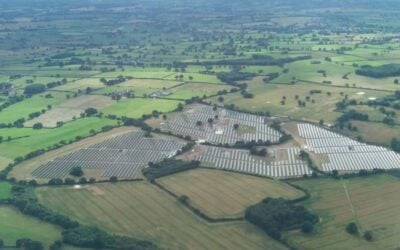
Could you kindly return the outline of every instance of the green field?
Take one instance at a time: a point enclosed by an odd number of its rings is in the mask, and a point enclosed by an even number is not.
[[[50,208],[70,216],[85,224],[100,226],[110,232],[129,235],[139,238],[151,240],[162,247],[174,249],[283,249],[280,244],[268,238],[263,232],[246,222],[234,222],[211,224],[204,221],[185,208],[176,200],[160,189],[146,182],[128,182],[130,183],[104,184],[86,186],[81,189],[43,187],[36,190],[40,202]]]
[[[342,114],[335,111],[336,107],[336,103],[340,101],[347,95],[349,99],[354,99],[358,101],[366,101],[371,97],[379,97],[385,95],[385,93],[374,91],[363,90],[363,95],[359,89],[335,87],[306,83],[298,83],[293,85],[281,84],[267,84],[263,82],[261,78],[256,78],[249,83],[249,92],[254,94],[254,98],[248,99],[243,98],[239,93],[225,95],[223,104],[233,104],[237,107],[243,110],[269,112],[273,115],[284,116],[288,116],[296,119],[300,119],[318,121],[322,119],[328,123],[332,123]],[[307,102],[305,107],[299,107],[298,100]],[[310,94],[310,90],[319,90],[323,92],[319,94]],[[215,103],[219,103],[216,97],[209,99]],[[308,102],[306,96],[310,98]],[[280,103],[284,99],[284,104]]]
[[[140,118],[146,114],[152,114],[153,111],[156,110],[160,112],[169,112],[177,108],[177,107],[180,102],[171,100],[155,99],[134,98],[130,99],[126,99],[122,100],[115,104],[102,110],[105,115],[115,115],[120,117],[125,116],[131,118]]]
[[[400,183],[398,178],[386,175],[375,176],[345,180],[321,179],[315,180],[295,181],[294,183],[310,191],[311,199],[305,202],[304,205],[317,213],[321,218],[321,222],[317,224],[315,233],[309,236],[305,236],[299,232],[291,232],[287,234],[291,243],[300,249],[396,249],[398,246],[398,235],[400,232],[398,210],[400,207],[400,195],[398,191],[400,187]],[[354,220],[362,232],[368,231],[372,231],[373,237],[373,241],[369,242],[359,237],[352,236],[345,231],[346,225]],[[347,188],[348,196],[345,193]]]
[[[103,126],[110,125],[116,125],[117,121],[94,117],[78,119],[77,120],[66,124],[59,128],[49,129],[43,129],[37,130],[29,128],[18,128],[0,129],[0,135],[7,139],[8,135],[12,138],[20,138],[9,141],[5,141],[0,144],[0,156],[11,159],[19,156],[23,156],[26,154],[35,150],[46,148],[54,145],[62,140],[68,141],[73,139],[77,136],[86,136],[90,134],[90,130],[100,131]]]
[[[10,246],[15,246],[15,240],[22,238],[29,238],[35,240],[41,241],[47,247],[55,241],[61,239],[61,230],[57,227],[47,223],[42,222],[36,219],[27,216],[18,211],[13,208],[6,206],[0,206],[0,239],[4,240],[5,245]]]
[[[208,215],[215,218],[222,217],[243,216],[245,210],[248,206],[253,205],[268,197],[276,198],[281,197],[287,199],[292,199],[300,197],[304,193],[285,184],[285,183],[269,179],[216,170],[202,169],[198,169],[164,177],[156,181],[174,193],[180,196],[185,195],[189,197],[189,203],[200,209]]]
[[[47,92],[45,94],[37,95],[27,99],[23,101],[10,106],[6,108],[0,112],[0,123],[12,123],[17,120],[21,118],[27,119],[30,113],[39,112],[43,110],[47,110],[49,108],[46,106],[50,105],[54,106],[61,103],[65,98],[65,94],[56,93],[54,92],[50,92],[53,98],[46,98],[45,95]]]

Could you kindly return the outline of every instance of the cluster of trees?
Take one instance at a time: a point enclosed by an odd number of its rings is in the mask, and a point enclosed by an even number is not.
[[[252,79],[255,75],[255,74],[247,72],[231,71],[229,72],[221,72],[217,73],[217,78],[223,82],[234,85],[237,81],[241,81],[248,80]]]
[[[355,71],[357,73],[355,74],[376,78],[382,78],[387,77],[400,76],[400,64],[386,64],[381,66],[373,67],[368,65],[364,66],[363,66]]]
[[[269,236],[277,240],[282,239],[282,231],[292,229],[301,228],[303,232],[308,233],[313,231],[313,224],[318,223],[318,216],[310,212],[302,206],[295,205],[281,198],[276,199],[274,198],[266,198],[261,202],[246,209],[245,215],[245,219],[264,230]]]
[[[97,249],[126,249],[149,250],[155,250],[159,248],[152,243],[148,241],[143,241],[123,236],[111,235],[106,232],[95,227],[83,226],[67,229],[62,232],[63,239],[65,243],[75,246],[92,248]]]
[[[266,83],[268,83],[275,79],[279,77],[280,74],[278,72],[275,72],[267,74],[265,78],[263,78],[263,82]]]
[[[108,80],[104,78],[101,78],[100,81],[107,86],[110,86],[118,84],[125,82],[128,78],[128,77],[126,78],[122,76],[117,77],[116,79],[112,79]]]
[[[194,169],[200,166],[200,162],[198,161],[184,161],[171,158],[170,159],[166,159],[158,163],[154,163],[150,162],[148,168],[144,168],[143,171],[144,176],[151,181],[153,181],[158,178],[180,172],[189,170]]]
[[[24,94],[28,95],[32,95],[44,92],[46,91],[46,85],[37,83],[39,84],[35,84],[27,85],[24,89]]]
[[[391,147],[394,151],[399,152],[400,152],[400,139],[394,138],[393,138],[391,142]]]
[[[252,146],[250,149],[250,154],[263,157],[267,156],[267,151],[264,147],[258,150],[256,146]]]
[[[187,62],[184,64],[189,65],[228,65],[232,66],[253,65],[258,65],[263,66],[274,65],[281,66],[285,64],[297,61],[303,60],[307,60],[311,59],[311,56],[285,57],[287,58],[276,58],[266,55],[261,55],[255,54],[250,58],[228,59],[213,61],[190,62]]]
[[[363,114],[358,112],[354,110],[350,110],[342,114],[337,120],[337,121],[339,124],[343,124],[348,121],[353,120],[367,121],[369,120],[369,116],[367,114]]]

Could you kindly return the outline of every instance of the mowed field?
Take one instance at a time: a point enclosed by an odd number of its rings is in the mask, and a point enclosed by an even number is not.
[[[40,202],[46,206],[88,225],[95,225],[114,233],[130,235],[138,238],[152,240],[161,247],[169,249],[284,249],[282,245],[272,240],[263,232],[247,222],[235,222],[212,224],[206,222],[195,215],[166,193],[148,182],[126,182],[113,184],[108,183],[85,186],[81,189],[75,189],[66,187],[54,188],[47,187],[37,188],[36,193]]]
[[[281,197],[287,199],[292,199],[300,197],[304,193],[282,182],[276,180],[239,174],[225,171],[205,169],[200,168],[195,170],[183,172],[158,179],[157,182],[174,193],[180,196],[185,195],[189,197],[189,201],[193,206],[198,208],[208,215],[215,218],[224,217],[237,217],[244,216],[244,211],[249,206],[255,204],[268,197],[276,198]]]
[[[400,180],[395,177],[387,175],[378,175],[376,176],[343,180],[323,179],[299,181],[293,182],[311,191],[311,199],[303,203],[309,208],[315,211],[321,218],[321,222],[317,224],[316,231],[313,235],[307,236],[299,232],[292,232],[288,233],[290,242],[300,249],[397,249],[400,245],[400,241],[398,236],[400,233],[400,216],[398,212],[400,208]],[[349,234],[345,231],[346,225],[354,220],[362,232],[370,230],[372,232],[374,240],[369,242],[360,237],[356,237]],[[348,192],[348,197],[346,194],[346,188]],[[352,208],[355,210],[353,215]]]
[[[15,241],[20,238],[29,238],[35,240],[41,241],[45,245],[46,249],[56,240],[61,239],[61,229],[51,224],[45,223],[39,220],[25,215],[13,208],[8,206],[0,206],[0,239],[4,240],[5,245],[10,246],[15,245]]]

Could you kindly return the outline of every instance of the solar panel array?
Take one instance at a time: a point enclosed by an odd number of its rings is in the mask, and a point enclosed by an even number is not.
[[[98,169],[102,171],[102,177],[109,177],[115,176],[123,178],[133,177],[136,171],[150,162],[157,162],[175,155],[179,149],[183,147],[184,143],[173,140],[157,139],[144,137],[144,132],[133,132],[108,139],[100,143],[93,145],[88,148],[78,150],[69,154],[55,159],[41,166],[32,172],[33,176],[39,178],[61,178],[68,174],[72,167],[79,166],[85,169]]]
[[[277,142],[282,135],[277,131],[273,129],[265,123],[265,117],[233,111],[221,108],[214,111],[212,106],[197,104],[191,106],[178,116],[167,120],[164,125],[165,130],[173,131],[182,134],[200,138],[212,143],[233,144],[238,141],[245,141],[245,142],[262,140],[263,141]],[[254,128],[254,131],[250,131],[238,133],[234,128],[234,124],[237,124]],[[209,124],[207,120],[211,118],[215,121],[213,124]],[[201,121],[203,125],[196,125],[197,121]],[[218,115],[218,119],[214,118]]]
[[[225,169],[240,172],[273,177],[280,178],[286,178],[299,177],[312,174],[312,171],[307,167],[306,163],[298,159],[298,156],[300,152],[300,148],[287,148],[288,160],[282,161],[275,161],[269,162],[249,154],[248,151],[205,146],[203,152],[195,157],[195,160],[201,161],[203,163],[207,163],[216,168]]]
[[[335,170],[342,171],[353,171],[379,169],[387,169],[400,168],[400,155],[383,147],[365,144],[344,136],[319,127],[311,124],[298,124],[299,135],[306,139],[306,143],[308,150],[317,154],[326,154],[330,162],[322,164],[323,171],[331,171]]]

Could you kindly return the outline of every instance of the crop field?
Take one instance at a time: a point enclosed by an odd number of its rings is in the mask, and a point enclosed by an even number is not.
[[[191,152],[193,159],[200,161],[204,166],[233,171],[263,176],[267,176],[275,178],[284,178],[301,177],[305,175],[311,175],[312,171],[308,167],[306,163],[299,159],[300,148],[288,148],[286,154],[288,159],[284,160],[275,160],[269,161],[265,158],[253,156],[247,150],[229,149],[217,147],[204,146],[193,152]]]
[[[316,233],[306,236],[298,232],[291,232],[288,234],[290,242],[300,249],[396,249],[399,243],[398,236],[400,230],[398,226],[399,222],[398,210],[400,206],[399,182],[398,178],[386,174],[377,176],[347,180],[340,180],[326,179],[302,181],[296,181],[293,183],[309,190],[312,198],[303,203],[309,208],[318,213],[321,217],[321,221],[316,227]],[[373,241],[369,242],[364,239],[348,234],[345,230],[346,225],[352,221],[356,222],[361,232],[371,231],[373,236]]]
[[[7,206],[0,206],[0,239],[4,240],[5,245],[10,246],[15,245],[15,240],[22,238],[30,238],[34,240],[38,240],[42,242],[47,247],[55,241],[61,239],[61,230],[57,227],[25,215],[11,207]]]
[[[38,117],[28,121],[24,125],[29,127],[34,125],[36,123],[42,123],[44,127],[48,127],[52,128],[57,126],[57,122],[67,122],[73,120],[75,116],[75,118],[79,118],[81,113],[84,113],[85,109],[90,108],[94,108],[98,110],[111,106],[113,102],[110,97],[101,96],[95,95],[81,95],[81,96],[68,100],[55,107],[43,114]]]
[[[228,110],[223,108],[219,108],[214,111],[212,106],[197,104],[196,105],[186,106],[184,112],[169,116],[166,121],[161,122],[161,129],[178,133],[183,135],[187,135],[198,139],[217,144],[233,144],[238,141],[243,141],[248,142],[253,140],[256,141],[265,141],[275,142],[279,140],[281,134],[267,125],[264,117]],[[236,123],[240,127],[244,127],[249,128],[245,131],[233,128]],[[209,119],[213,119],[210,124]],[[201,124],[197,124],[200,120]]]
[[[190,204],[200,209],[209,216],[214,218],[240,216],[244,216],[244,211],[247,207],[256,203],[268,197],[291,199],[297,198],[303,195],[302,192],[282,182],[265,178],[250,176],[224,171],[212,170],[200,168],[195,170],[189,171],[161,178],[156,181],[171,191],[180,196],[185,195],[189,197]]]
[[[240,94],[236,93],[225,95],[223,104],[233,104],[241,109],[254,112],[259,111],[268,111],[273,115],[282,116],[286,116],[294,118],[315,121],[319,121],[322,117],[326,123],[333,123],[342,114],[335,111],[336,107],[336,103],[340,101],[347,95],[349,99],[353,99],[359,101],[367,101],[371,98],[377,98],[385,95],[385,92],[336,87],[307,83],[285,84],[267,84],[262,82],[261,78],[255,78],[249,85],[249,92],[254,94],[254,97],[250,99],[244,99]],[[216,97],[209,99],[214,103],[219,103]],[[310,94],[312,90],[319,90],[321,93]],[[299,101],[305,102],[305,106],[299,106]]]
[[[299,135],[306,140],[305,149],[316,154],[325,154],[329,157],[329,162],[322,165],[322,170],[329,172],[333,170],[344,171],[353,171],[379,169],[391,169],[400,168],[400,155],[383,147],[370,145],[365,144],[314,125],[306,124],[298,124]]]
[[[150,114],[154,111],[163,112],[169,112],[175,110],[180,102],[172,100],[155,99],[133,98],[128,99],[124,99],[102,110],[103,113],[107,115],[109,114],[118,116],[120,117],[125,116],[131,118],[140,118],[146,114]]]
[[[62,178],[67,175],[72,167],[78,166],[84,169],[92,169],[101,170],[101,177],[111,177],[115,176],[121,178],[130,178],[134,177],[136,172],[142,167],[146,166],[150,162],[157,162],[167,158],[173,157],[184,144],[176,140],[169,140],[149,138],[144,137],[144,132],[132,132],[112,138],[91,146],[87,148],[78,150],[65,156],[57,158],[41,166],[32,172],[32,176],[41,179]]]
[[[96,225],[115,233],[130,235],[142,239],[149,239],[165,248],[174,249],[242,249],[246,248],[257,249],[285,249],[283,246],[267,237],[263,232],[246,222],[207,223],[182,206],[178,201],[154,186],[146,182],[127,182],[129,183],[103,184],[85,186],[81,189],[65,188],[54,188],[44,187],[36,190],[40,202],[50,208],[72,217],[85,224]]]

